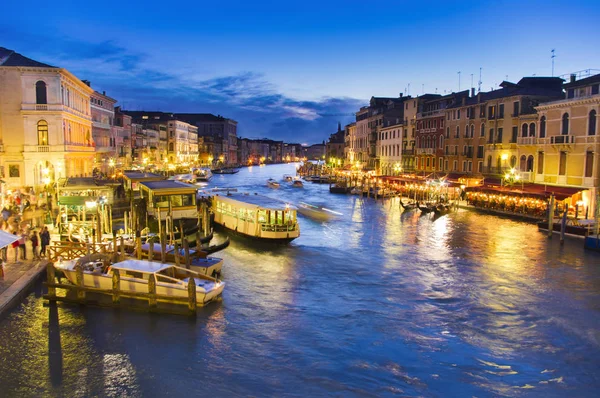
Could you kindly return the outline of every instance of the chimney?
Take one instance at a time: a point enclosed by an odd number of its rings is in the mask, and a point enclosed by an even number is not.
[[[475,95],[475,88],[473,88],[475,87],[471,88],[471,97],[474,97]]]
[[[91,87],[91,82],[88,80],[83,80],[81,81],[89,87]]]
[[[103,95],[106,95],[106,93],[107,92],[103,91]]]
[[[399,94],[399,98],[402,98],[403,97],[403,93],[401,91]]]
[[[576,81],[576,74],[571,74],[570,77],[570,83],[572,83]]]

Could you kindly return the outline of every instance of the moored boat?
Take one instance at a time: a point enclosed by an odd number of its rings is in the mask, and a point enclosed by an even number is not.
[[[209,257],[207,252],[206,252],[201,248],[200,250],[194,249],[190,249],[188,250],[190,258],[190,269],[203,275],[209,275],[211,276],[220,275],[223,263],[223,259],[215,257]],[[165,245],[165,261],[172,263],[176,263],[176,253],[174,245]],[[161,245],[158,243],[153,243],[152,246],[153,254],[153,258],[159,260],[161,259]],[[183,265],[185,261],[185,250],[179,246],[178,250],[179,254],[179,263]],[[145,243],[141,245],[142,252],[146,255],[148,254],[150,247],[150,243]],[[227,247],[229,244],[229,240],[227,237],[226,243]]]
[[[576,220],[572,219],[565,219],[565,235],[582,238],[586,237],[593,234],[596,228],[596,221],[588,219],[587,220],[581,219]],[[552,227],[552,233],[561,233],[562,223],[562,219],[557,218],[553,220]],[[538,230],[548,232],[548,220],[538,221]]]
[[[300,236],[300,229],[297,219],[297,208],[284,202],[261,195],[237,194],[229,194],[225,196],[217,195],[211,195],[212,208],[215,224],[244,236],[260,239],[264,241],[277,241],[288,242]]]
[[[279,182],[271,178],[267,180],[267,183],[268,187],[273,188],[279,188],[280,186]]]
[[[403,209],[407,211],[409,210],[413,210],[417,208],[417,203],[413,202],[413,201],[406,203],[404,203],[400,198],[400,204]]]
[[[212,170],[212,173],[215,174],[235,174],[239,172],[239,169],[233,168],[223,168],[221,169],[216,169]]]
[[[77,284],[77,269],[81,266],[83,277],[83,287],[94,288],[96,293],[113,294],[113,275],[115,270],[119,270],[121,292],[142,293],[149,293],[149,279],[154,280],[158,302],[164,298],[188,298],[188,282],[193,282],[196,286],[196,298],[198,306],[204,305],[221,295],[224,289],[225,283],[217,279],[171,264],[145,260],[129,259],[112,264],[105,259],[90,255],[75,260],[61,261],[54,264],[55,269],[63,272],[66,278],[73,284]]]

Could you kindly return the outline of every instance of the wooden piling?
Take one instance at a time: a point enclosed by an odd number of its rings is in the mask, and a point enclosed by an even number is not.
[[[148,246],[148,259],[149,261],[153,261],[154,240],[154,239],[151,238],[147,240]]]
[[[174,244],[175,262],[176,266],[180,266],[180,259],[179,246],[177,242],[174,243]]]
[[[196,249],[197,251],[200,250],[201,246],[201,239],[200,233],[199,229],[196,233]]]
[[[550,197],[548,213],[548,238],[551,238],[553,233],[553,216],[554,212],[555,200],[553,193]]]
[[[113,269],[112,284],[112,303],[116,305],[120,304],[120,274],[118,269]]]
[[[196,314],[197,308],[197,304],[196,287],[195,280],[191,275],[188,280],[188,307],[190,314]]]
[[[161,233],[160,237],[161,249],[161,262],[164,263],[166,262],[166,234],[164,230]]]
[[[150,310],[153,311],[155,310],[157,306],[156,287],[156,281],[155,274],[151,274],[149,275],[148,284],[148,291],[149,295],[148,297]]]
[[[138,260],[142,259],[142,248],[140,231],[138,230],[137,229],[136,236],[136,241],[135,239],[136,245],[136,252],[137,258]]]
[[[55,269],[52,263],[48,263],[47,267],[47,271],[48,295],[50,300],[53,301],[56,297],[56,290],[54,286],[55,282]]]
[[[120,261],[124,261],[125,255],[124,237],[122,235],[120,238]]]
[[[183,239],[184,256],[185,262],[185,267],[186,269],[190,269],[190,259],[189,246],[189,242],[186,240],[188,239]]]
[[[75,268],[76,274],[76,283],[79,288],[77,291],[77,299],[82,302],[86,301],[85,300],[85,290],[81,289],[84,288],[84,283],[83,268],[81,264],[77,264]]]
[[[569,207],[565,208],[561,222],[560,237],[560,243],[561,245],[564,244],[564,235],[565,235],[567,216],[568,208]]]

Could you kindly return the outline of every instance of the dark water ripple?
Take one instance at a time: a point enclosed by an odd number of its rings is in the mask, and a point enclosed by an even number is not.
[[[377,201],[351,196],[329,195],[326,185],[307,184],[302,191],[285,186],[270,191],[265,180],[293,172],[292,166],[271,166],[242,171],[234,176],[215,176],[209,186],[240,186],[293,203],[303,201],[324,206],[344,214],[327,222],[301,218],[302,235],[289,246],[259,245],[237,237],[223,254],[227,286],[222,301],[204,308],[196,319],[82,307],[46,307],[37,294],[30,295],[24,304],[0,321],[0,396],[126,397],[199,395],[224,396],[341,396],[346,397],[427,396],[598,396],[600,359],[600,256],[584,251],[580,240],[548,240],[535,226],[461,210],[435,220],[415,212],[403,212],[396,200]]]

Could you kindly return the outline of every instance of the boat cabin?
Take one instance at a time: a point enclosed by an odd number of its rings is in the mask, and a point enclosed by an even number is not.
[[[124,184],[124,188],[128,191],[132,191],[139,192],[140,188],[139,184],[143,182],[158,181],[164,180],[167,178],[158,174],[142,172],[138,171],[125,171],[123,174]]]
[[[191,218],[197,218],[196,193],[197,188],[192,185],[178,181],[172,180],[165,180],[161,181],[140,182],[140,193],[141,197],[147,199],[147,211],[148,215],[161,220],[165,220],[170,215],[172,219]]]

